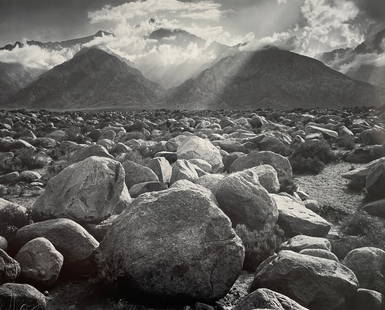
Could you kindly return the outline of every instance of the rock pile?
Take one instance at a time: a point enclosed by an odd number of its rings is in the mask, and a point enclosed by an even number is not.
[[[197,302],[195,309],[212,309],[216,302],[236,297],[232,304],[237,309],[265,309],[358,310],[358,305],[371,305],[372,309],[380,309],[385,291],[384,277],[385,263],[384,249],[358,246],[348,250],[343,256],[334,246],[340,228],[339,223],[326,213],[324,204],[298,188],[294,178],[300,173],[319,173],[331,160],[365,164],[344,173],[352,189],[364,192],[369,201],[360,211],[385,219],[385,168],[384,127],[379,126],[380,120],[364,109],[339,111],[300,111],[279,113],[259,110],[254,113],[209,111],[204,112],[158,111],[131,112],[63,113],[18,111],[14,112],[0,112],[0,254],[0,309],[10,304],[46,309],[54,297],[47,298],[39,291],[48,290],[47,295],[74,279],[83,283],[95,283],[128,299],[134,295],[181,303],[185,305]],[[252,270],[254,281],[247,287],[249,295],[234,293],[244,269]],[[245,257],[255,263],[250,269]]]

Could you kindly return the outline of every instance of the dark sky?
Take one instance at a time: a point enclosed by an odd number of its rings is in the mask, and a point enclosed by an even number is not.
[[[0,0],[0,44],[11,42],[25,38],[29,39],[46,40],[57,39],[58,40],[75,37],[81,35],[90,34],[96,31],[95,26],[87,24],[87,11],[98,9],[107,4],[115,5],[123,3],[128,1],[122,0]]]

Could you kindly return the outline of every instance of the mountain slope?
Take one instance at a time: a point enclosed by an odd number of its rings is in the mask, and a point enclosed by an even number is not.
[[[13,95],[18,91],[37,78],[38,75],[42,73],[42,71],[37,69],[26,67],[20,64],[16,63],[6,63],[0,62],[0,104],[4,103],[9,97]]]
[[[169,91],[163,105],[168,108],[189,109],[252,109],[262,107],[266,108],[287,109],[302,107],[331,107],[368,106],[380,104],[384,97],[380,98],[376,88],[368,84],[353,80],[329,68],[317,60],[272,47],[253,52],[241,52],[235,55],[222,59],[213,66],[200,74],[197,78],[188,80],[180,86]]]
[[[328,65],[354,79],[366,82],[385,88],[385,29],[370,36],[363,42],[355,48],[336,50],[323,54],[320,59]]]
[[[131,67],[116,57],[96,48],[89,48],[81,51],[70,60],[41,75],[37,80],[11,98],[7,107],[23,107],[33,109],[65,109],[134,108],[138,107],[143,108],[154,105],[161,91],[158,85],[146,79],[138,70]]]

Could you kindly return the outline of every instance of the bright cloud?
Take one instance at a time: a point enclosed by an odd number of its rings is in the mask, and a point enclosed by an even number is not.
[[[300,9],[303,17],[302,26],[297,25],[291,29],[260,39],[250,45],[249,48],[254,48],[265,43],[277,45],[313,57],[317,56],[321,53],[338,48],[355,46],[363,41],[364,35],[359,27],[352,22],[358,17],[360,12],[356,5],[352,2],[343,0],[304,0]],[[285,2],[280,1],[283,6]]]

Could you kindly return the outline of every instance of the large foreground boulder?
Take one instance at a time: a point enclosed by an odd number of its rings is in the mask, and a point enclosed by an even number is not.
[[[279,293],[273,291],[269,289],[263,288],[256,290],[240,300],[238,304],[235,306],[234,310],[249,310],[258,309],[281,310],[307,310],[307,309],[288,297]]]
[[[101,243],[96,256],[99,266],[100,276],[107,282],[114,282],[125,283],[122,287],[129,295],[135,289],[148,294],[170,298],[189,298],[203,300],[211,300],[223,297],[229,290],[241,272],[244,256],[244,248],[239,238],[232,229],[230,220],[217,206],[211,192],[190,182],[188,186],[176,186],[165,191],[144,194],[137,198],[130,207],[117,218]]]
[[[281,293],[293,299],[302,305],[313,310],[350,310],[349,303],[354,297],[358,288],[358,281],[352,270],[333,260],[304,255],[289,251],[282,251],[275,255],[269,258],[261,264],[257,270],[253,284],[253,289],[262,288],[267,288]]]
[[[266,190],[259,182],[257,171],[253,168],[239,172],[234,173],[226,177],[218,183],[215,194],[220,207],[230,218],[234,227],[239,224],[243,224],[251,230],[256,230],[261,231],[270,229],[276,224],[278,217],[278,211],[274,202]]]
[[[99,245],[95,238],[88,233],[84,228],[72,220],[66,219],[53,219],[28,225],[18,230],[14,241],[17,248],[20,248],[29,241],[39,237],[43,237],[49,240],[54,246],[64,257],[64,265],[71,266],[71,269],[82,269],[82,266],[89,267],[89,258],[91,255]]]
[[[187,160],[194,159],[201,159],[207,161],[212,167],[214,171],[219,171],[223,169],[223,165],[222,158],[220,151],[209,141],[196,136],[192,136],[186,138],[179,146],[177,150],[177,155],[178,159],[183,159]]]
[[[21,267],[21,278],[28,283],[36,284],[42,287],[49,287],[55,283],[60,273],[63,264],[64,258],[62,254],[58,252],[49,240],[41,237],[32,240],[26,243],[20,250],[15,257]]]
[[[290,237],[300,235],[304,235],[318,237],[323,237],[327,235],[331,228],[331,224],[317,214],[305,207],[305,205],[288,196],[272,194],[272,196],[277,206],[279,213],[278,224],[285,232]]]
[[[44,295],[35,288],[27,284],[6,283],[0,286],[0,309],[9,310],[18,309],[29,310],[42,310],[46,309],[46,299]]]
[[[353,270],[357,277],[361,286],[359,287],[368,289],[375,290],[385,295],[385,251],[377,248],[371,247],[364,247],[362,248],[358,248],[350,251],[344,259],[343,263],[352,270]]]
[[[129,205],[131,198],[125,184],[125,174],[122,165],[118,162],[111,159],[99,157],[90,157],[82,161],[74,164],[68,167],[56,176],[50,179],[43,195],[39,197],[33,206],[33,217],[38,220],[45,220],[55,218],[69,218],[81,223],[98,223],[112,215],[120,213],[125,207]]]

